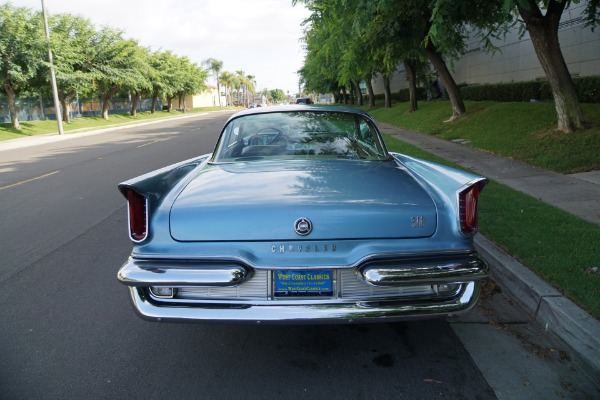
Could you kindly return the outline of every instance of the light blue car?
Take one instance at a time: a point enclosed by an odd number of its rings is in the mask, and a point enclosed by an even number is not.
[[[477,204],[479,194],[488,181],[484,177],[388,151],[373,120],[364,112],[348,108],[304,106],[247,109],[232,116],[223,129],[214,152],[164,168],[130,180],[117,186],[128,202],[129,235],[134,247],[131,255],[118,273],[118,280],[128,286],[134,308],[140,317],[152,321],[276,323],[333,323],[372,322],[452,316],[468,311],[478,301],[481,279],[488,275],[488,267],[473,248],[473,237],[477,231]]]

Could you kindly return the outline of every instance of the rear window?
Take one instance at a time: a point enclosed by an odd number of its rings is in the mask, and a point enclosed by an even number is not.
[[[303,158],[326,158],[376,160],[387,160],[388,156],[378,131],[370,121],[359,114],[336,112],[302,111],[298,112],[279,112],[241,116],[230,121],[224,129],[213,157],[213,161],[220,162],[242,161],[278,158],[298,159]]]

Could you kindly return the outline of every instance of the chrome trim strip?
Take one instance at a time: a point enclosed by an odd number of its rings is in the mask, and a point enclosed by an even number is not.
[[[152,321],[183,322],[214,322],[218,323],[231,322],[243,323],[290,324],[374,322],[386,322],[405,319],[418,319],[422,317],[449,317],[464,313],[476,304],[480,291],[480,285],[476,282],[469,282],[459,296],[453,299],[437,302],[426,301],[372,302],[366,301],[338,304],[317,304],[281,305],[274,301],[272,305],[251,305],[224,303],[220,306],[213,303],[206,307],[197,304],[190,306],[178,304],[174,306],[157,305],[151,302],[142,288],[130,287],[130,297],[136,312],[141,318]]]
[[[120,282],[128,286],[218,286],[222,287],[239,285],[251,277],[252,271],[238,265],[226,264],[176,263],[146,262],[138,262],[130,258],[120,269],[117,276]]]
[[[367,266],[356,272],[367,284],[375,286],[388,286],[411,285],[422,283],[433,284],[462,282],[466,281],[475,281],[485,278],[489,272],[489,268],[486,262],[478,256],[473,254],[468,259],[459,259],[454,261],[444,260],[439,260],[439,262],[427,263],[416,261],[411,264],[410,262],[402,263],[397,266],[389,265],[379,265],[375,261],[374,265]]]
[[[457,256],[466,256],[475,252],[472,248],[461,250],[436,250],[416,252],[373,253],[363,257],[354,263],[342,265],[319,264],[308,267],[304,264],[296,266],[307,269],[349,269],[358,267],[363,264],[379,259],[401,259],[417,257],[422,258],[437,256],[446,256],[450,257]],[[270,270],[281,269],[281,266],[259,266],[245,258],[237,256],[214,255],[206,256],[196,259],[190,258],[190,255],[157,254],[147,255],[141,254],[134,251],[131,257],[141,261],[149,260],[182,261],[202,261],[227,262],[244,264],[250,268]],[[295,269],[291,266],[286,269]],[[294,241],[289,243],[298,243]],[[318,243],[323,241],[314,241]]]

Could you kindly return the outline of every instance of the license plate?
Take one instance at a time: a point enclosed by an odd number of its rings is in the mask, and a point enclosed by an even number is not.
[[[275,292],[275,296],[279,297],[294,296],[329,296],[333,294],[332,283],[332,270],[278,270],[274,272]]]

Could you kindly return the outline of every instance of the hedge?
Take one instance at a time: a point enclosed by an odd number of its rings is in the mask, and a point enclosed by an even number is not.
[[[459,87],[464,100],[484,101],[487,100],[491,101],[510,102],[528,102],[532,100],[545,101],[552,101],[553,97],[549,83],[546,81],[528,81],[524,82],[502,83],[494,84],[468,85]],[[600,103],[600,76],[583,77],[575,78],[573,80],[580,103]]]

